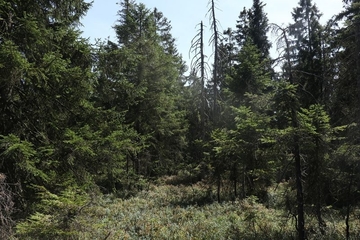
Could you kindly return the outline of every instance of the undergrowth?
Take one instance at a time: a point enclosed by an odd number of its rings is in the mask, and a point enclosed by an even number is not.
[[[217,203],[213,197],[214,193],[202,183],[190,185],[176,185],[160,184],[152,185],[145,191],[139,192],[136,196],[126,199],[121,199],[113,195],[107,195],[94,197],[86,203],[84,198],[75,198],[68,193],[60,197],[51,196],[54,201],[50,205],[62,208],[57,213],[53,207],[52,212],[37,213],[25,221],[17,224],[17,239],[69,239],[195,239],[213,240],[230,239],[296,239],[295,219],[292,214],[281,206],[285,187],[281,186],[275,190],[269,188],[269,195],[272,202],[267,205],[259,203],[257,198],[253,196],[240,200]],[[324,235],[318,230],[315,216],[310,215],[306,216],[308,239],[345,239],[345,223],[341,212],[329,208],[324,210],[324,217],[326,224]],[[354,213],[351,223],[352,239],[358,239],[360,231],[360,222]],[[60,229],[59,212],[67,213],[74,212],[74,216],[67,223],[66,228]],[[69,202],[69,199],[76,199],[78,204],[63,204]],[[36,233],[43,233],[40,238]]]

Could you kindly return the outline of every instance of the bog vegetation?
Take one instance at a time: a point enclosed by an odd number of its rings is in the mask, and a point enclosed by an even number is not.
[[[222,3],[210,0],[208,5],[209,27],[199,22],[197,33],[189,44],[193,59],[189,66],[182,60],[171,33],[171,24],[161,11],[130,0],[119,1],[118,20],[114,27],[118,41],[101,40],[94,44],[81,37],[80,20],[92,5],[82,0],[0,1],[0,239],[360,239],[360,1],[344,0],[344,8],[324,25],[320,24],[321,13],[311,0],[300,0],[292,11],[293,21],[283,26],[269,23],[262,0],[253,0],[252,8],[240,10],[235,29],[220,30],[216,12]],[[205,56],[203,46],[210,41],[213,47],[212,60]],[[278,58],[272,59],[268,51],[274,46],[281,52]],[[204,31],[211,31],[211,39],[204,39]],[[267,36],[271,32],[277,39],[271,43]]]

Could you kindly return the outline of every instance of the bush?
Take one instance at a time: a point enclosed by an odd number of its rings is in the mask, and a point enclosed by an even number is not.
[[[77,228],[76,219],[83,209],[86,206],[91,202],[86,194],[79,189],[74,187],[69,187],[58,195],[51,193],[43,187],[37,186],[38,193],[40,200],[40,202],[36,208],[37,211],[25,220],[17,224],[16,229],[17,236],[18,236],[22,239],[49,239],[53,238],[58,239],[68,239],[77,238],[79,232]]]

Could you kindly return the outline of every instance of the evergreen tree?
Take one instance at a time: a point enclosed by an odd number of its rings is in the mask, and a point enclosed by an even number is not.
[[[261,61],[261,54],[257,47],[250,41],[244,45],[240,51],[237,59],[238,59],[239,64],[234,65],[233,76],[227,79],[227,84],[228,88],[235,96],[234,103],[238,105],[246,100],[246,93],[257,94],[264,93],[269,85],[270,75],[268,71],[265,66],[269,63],[265,60]]]
[[[335,21],[345,20],[344,26],[337,31],[337,34],[334,40],[334,47],[337,51],[336,56],[337,60],[332,67],[336,67],[338,69],[337,76],[339,78],[334,85],[335,90],[334,109],[333,108],[335,121],[341,124],[348,124],[354,122],[359,123],[360,110],[359,106],[360,92],[360,76],[359,78],[360,60],[358,54],[360,51],[359,46],[360,38],[358,37],[360,28],[359,15],[359,1],[343,1],[347,3],[345,10],[336,16]]]
[[[179,56],[179,54],[176,48],[175,40],[172,35],[171,33],[172,25],[171,27],[171,22],[165,17],[164,16],[162,12],[158,11],[156,7],[153,11],[153,13],[155,20],[154,19],[157,32],[160,38],[160,42],[162,46],[167,54],[175,56]]]
[[[304,62],[304,56],[310,56],[305,54],[312,46],[302,44],[310,42],[303,39],[303,35],[297,35],[296,46],[292,45],[288,33],[294,34],[294,27],[301,29],[301,21],[287,28],[283,28],[276,26],[277,31],[281,32],[280,38],[283,42],[284,50],[284,73],[287,83],[281,83],[277,92],[275,100],[277,104],[276,113],[277,123],[279,128],[284,130],[283,132],[289,145],[285,144],[290,148],[295,160],[294,170],[296,178],[297,204],[297,216],[298,218],[297,227],[299,239],[306,239],[304,204],[310,204],[314,206],[314,212],[317,218],[320,232],[324,233],[325,225],[323,220],[321,211],[327,190],[325,186],[325,177],[328,164],[327,159],[329,152],[329,145],[331,129],[329,123],[330,120],[322,105],[318,104],[308,105],[314,102],[320,102],[320,99],[307,99],[303,94],[308,94],[302,83],[307,78],[305,70],[299,70]],[[317,57],[313,56],[313,58],[307,58],[307,61],[316,61]],[[319,70],[319,76],[323,76],[322,72]],[[297,12],[301,12],[298,7]],[[307,106],[302,109],[301,106]],[[321,180],[318,178],[322,176]]]
[[[249,14],[250,16],[250,10],[249,10],[244,7],[242,11],[240,13],[237,21],[236,29],[234,32],[236,42],[239,47],[243,46],[247,38],[248,40],[250,33],[249,29],[250,25],[249,20],[250,22]]]
[[[30,185],[43,185],[57,190],[56,184],[67,182],[70,178],[79,183],[83,181],[85,177],[79,169],[83,169],[85,163],[80,160],[73,162],[66,159],[61,151],[66,133],[69,129],[74,129],[82,121],[81,114],[85,106],[91,90],[91,58],[89,44],[80,37],[80,33],[77,29],[80,18],[84,15],[90,4],[80,1],[10,1],[0,3],[0,14],[2,21],[0,52],[0,74],[1,150],[2,160],[0,166],[0,172],[7,174],[9,182],[20,184],[15,196],[25,197],[23,203],[34,196]]]
[[[233,108],[235,125],[235,129],[218,129],[213,132],[213,143],[216,159],[213,164],[216,170],[220,172],[223,176],[228,174],[233,185],[233,196],[244,198],[251,195],[255,195],[262,201],[266,199],[266,188],[273,182],[273,171],[275,166],[275,162],[271,161],[272,155],[270,148],[273,142],[273,134],[270,125],[270,116],[252,111],[250,107],[242,106],[238,108]],[[240,192],[238,188],[242,188]]]
[[[249,35],[253,42],[261,52],[261,58],[265,58],[269,57],[269,52],[271,45],[267,37],[268,28],[269,28],[267,15],[266,14],[263,9],[265,5],[264,3],[258,0],[254,0],[253,3],[251,10],[249,13]]]
[[[360,39],[359,34],[360,30],[359,11],[359,0],[351,0],[349,1],[343,1],[345,4],[345,9],[335,17],[334,25],[344,19],[344,23],[336,32],[333,43],[333,47],[335,50],[335,60],[332,66],[337,70],[336,79],[334,83],[334,96],[332,108],[333,125],[339,127],[346,126],[345,131],[342,132],[341,137],[342,141],[338,143],[331,169],[332,173],[337,174],[336,183],[333,187],[339,189],[338,196],[331,196],[342,200],[338,206],[346,209],[345,219],[346,229],[346,239],[350,239],[351,231],[351,214],[354,204],[358,203],[359,197],[355,186],[359,186],[359,180],[357,172],[359,168],[359,135],[360,110],[359,106],[360,94],[360,59],[359,55],[360,51]]]
[[[284,63],[287,74],[285,75],[287,79],[280,83],[275,95],[275,103],[277,114],[276,118],[281,119],[278,123],[278,128],[282,129],[287,128],[290,130],[290,137],[286,140],[290,145],[289,147],[290,151],[293,156],[295,174],[296,193],[297,217],[296,228],[298,232],[298,239],[305,239],[305,220],[304,211],[303,180],[300,146],[300,137],[298,131],[300,126],[298,117],[300,104],[299,105],[297,81],[293,74],[292,53],[292,49],[290,46],[290,42],[288,34],[288,28],[282,28],[278,26],[275,26],[275,32],[280,32],[278,41],[284,42],[284,51],[283,51],[285,63]],[[280,121],[284,119],[286,121]]]
[[[244,197],[248,195],[254,194],[263,199],[262,190],[269,182],[258,181],[259,185],[254,182],[254,179],[259,179],[257,173],[262,171],[264,177],[268,171],[271,172],[271,167],[266,164],[262,164],[258,165],[265,157],[261,160],[255,157],[260,152],[264,153],[268,149],[259,147],[261,136],[254,133],[257,131],[263,132],[257,127],[264,124],[265,119],[270,117],[267,113],[270,108],[271,96],[266,94],[269,87],[270,79],[270,62],[268,58],[270,45],[267,39],[267,20],[266,15],[263,11],[263,4],[255,0],[252,9],[248,10],[244,9],[240,14],[236,31],[228,30],[225,33],[227,37],[218,48],[221,49],[220,55],[220,68],[219,72],[222,79],[221,89],[222,103],[222,119],[223,128],[214,130],[212,136],[213,140],[212,145],[215,155],[211,161],[213,166],[218,183],[218,200],[220,189],[219,184],[221,179],[227,175],[233,183],[235,196],[240,196]],[[253,121],[248,125],[242,122],[241,118],[251,118]],[[241,182],[242,194],[238,195],[237,183]],[[241,148],[237,142],[250,138]],[[227,162],[219,161],[219,159],[227,159]],[[260,170],[260,165],[265,168]]]
[[[322,27],[319,22],[321,15],[316,7],[311,0],[301,0],[298,7],[294,9],[293,15],[294,23],[290,25],[290,36],[293,37],[294,42],[294,46],[292,46],[295,52],[294,65],[294,69],[293,74],[302,89],[301,94],[302,95],[300,100],[302,105],[308,107],[309,105],[323,102],[323,92],[324,88],[323,77],[323,70],[322,40]]]
[[[255,0],[251,9],[247,10],[245,9],[241,12],[236,26],[237,28],[232,35],[229,31],[227,35],[234,36],[232,39],[236,39],[237,43],[237,47],[230,47],[233,49],[238,49],[238,52],[230,58],[232,68],[228,66],[226,71],[228,74],[225,78],[227,83],[223,84],[233,93],[235,93],[237,100],[237,104],[244,100],[244,94],[247,92],[257,94],[264,92],[268,86],[264,79],[269,79],[271,72],[269,54],[270,44],[267,38],[268,27],[268,20],[263,10],[264,5],[262,2]],[[233,46],[228,43],[227,46]],[[247,58],[250,56],[251,60]]]
[[[174,166],[183,159],[183,150],[186,145],[185,137],[186,125],[184,110],[181,104],[181,90],[182,86],[181,77],[184,67],[181,59],[178,55],[170,31],[170,25],[158,10],[151,11],[143,5],[126,1],[122,3],[122,8],[119,12],[120,19],[115,27],[118,38],[118,44],[109,42],[105,48],[107,52],[103,63],[101,63],[101,70],[104,74],[106,84],[98,87],[103,88],[104,86],[117,84],[117,91],[113,96],[119,98],[118,94],[124,91],[122,96],[128,104],[119,108],[126,111],[125,121],[133,125],[135,130],[145,139],[145,149],[132,157],[135,173],[150,176],[154,176],[175,171]],[[107,90],[113,90],[110,86]]]
[[[235,37],[240,48],[251,38],[252,43],[257,47],[261,54],[261,60],[269,57],[269,52],[271,45],[267,37],[267,33],[269,29],[268,19],[266,14],[263,9],[265,5],[264,3],[258,0],[254,0],[253,3],[252,8],[248,10],[244,8],[243,11],[240,12],[239,19],[236,26]]]

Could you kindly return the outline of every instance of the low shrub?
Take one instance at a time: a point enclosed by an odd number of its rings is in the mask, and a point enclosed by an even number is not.
[[[61,196],[49,198],[52,204],[46,203],[54,208],[52,212],[34,214],[28,220],[17,225],[17,231],[19,239],[164,239],[204,239],[208,240],[235,239],[296,239],[295,220],[287,210],[279,207],[275,201],[271,208],[259,202],[257,197],[253,196],[240,200],[218,203],[211,197],[215,193],[209,192],[209,188],[200,182],[191,186],[179,185],[152,185],[147,189],[130,198],[122,199],[114,195],[105,195],[91,201],[87,198],[83,198],[81,194],[76,197],[72,194],[65,194]],[[317,228],[317,222],[314,216],[306,215],[306,226],[308,239],[344,239],[345,227],[343,219],[338,211],[329,208],[324,210],[324,218],[326,222],[326,230],[324,235]],[[351,224],[352,238],[356,240],[360,232],[360,222],[353,214]],[[75,210],[75,214],[65,227],[63,219],[70,210]],[[70,199],[74,204],[65,204]],[[273,197],[279,197],[274,193]]]

